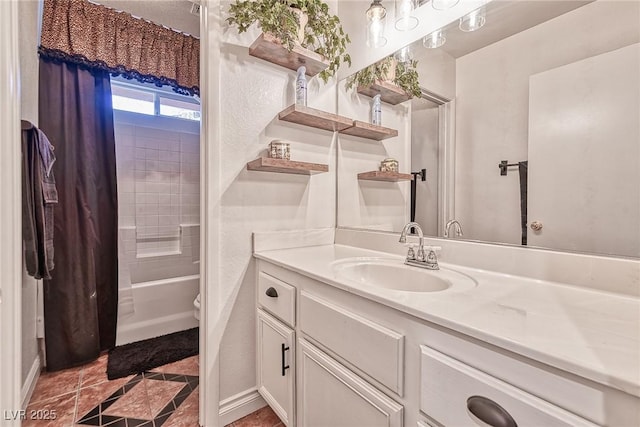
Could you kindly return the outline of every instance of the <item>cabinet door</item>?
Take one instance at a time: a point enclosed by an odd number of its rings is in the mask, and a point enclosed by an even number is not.
[[[298,386],[299,393],[298,404],[298,424],[305,427],[402,427],[403,419],[403,407],[324,353],[306,341],[301,339],[299,343]]]
[[[294,406],[294,376],[295,368],[294,363],[295,359],[294,346],[294,332],[273,317],[258,308],[257,347],[257,380],[259,392],[286,426],[291,427],[295,425],[293,414]]]

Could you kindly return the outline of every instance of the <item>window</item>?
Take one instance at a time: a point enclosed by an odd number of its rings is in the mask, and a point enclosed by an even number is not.
[[[160,95],[159,98],[159,115],[168,116],[194,120],[200,120],[200,106],[192,102],[182,100],[174,98],[171,98]]]
[[[152,92],[144,91],[131,88],[122,85],[112,84],[112,100],[113,108],[119,110],[151,115],[155,115],[155,97]]]
[[[114,110],[118,110],[132,112],[140,114],[170,117],[196,121],[200,121],[200,104],[196,97],[178,94],[167,88],[161,88],[151,84],[140,83],[119,78],[111,78],[112,100]]]

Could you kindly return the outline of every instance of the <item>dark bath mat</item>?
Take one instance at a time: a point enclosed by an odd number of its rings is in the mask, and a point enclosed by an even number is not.
[[[199,354],[199,327],[178,332],[115,347],[109,351],[107,367],[107,378],[111,380],[142,372],[195,355]]]

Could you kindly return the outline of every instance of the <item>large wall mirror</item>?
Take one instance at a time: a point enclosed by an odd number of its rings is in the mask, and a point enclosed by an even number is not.
[[[441,39],[435,34],[407,44],[418,70],[423,96],[394,105],[382,102],[382,125],[397,130],[399,135],[379,142],[341,135],[338,150],[338,226],[398,232],[412,217],[422,225],[426,235],[443,237],[447,222],[455,219],[461,224],[463,235],[449,234],[453,238],[627,257],[640,257],[640,3],[635,1],[493,1],[483,6],[484,25],[475,31],[462,31],[459,20],[441,29]],[[338,113],[368,122],[373,99],[346,87],[346,78],[338,86]],[[398,159],[400,172],[414,177],[415,192],[410,181],[378,181],[357,178],[360,173],[378,170],[384,158]],[[446,41],[434,48],[435,39]],[[418,173],[426,168],[425,181]]]

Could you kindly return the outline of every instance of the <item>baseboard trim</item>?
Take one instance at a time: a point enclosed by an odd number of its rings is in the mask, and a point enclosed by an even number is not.
[[[267,405],[265,401],[255,388],[251,388],[223,400],[219,404],[219,413],[220,421],[218,425],[225,426]]]
[[[41,369],[41,364],[40,357],[37,355],[22,386],[21,393],[22,409],[26,409],[27,406],[31,398],[37,382],[39,378]]]

